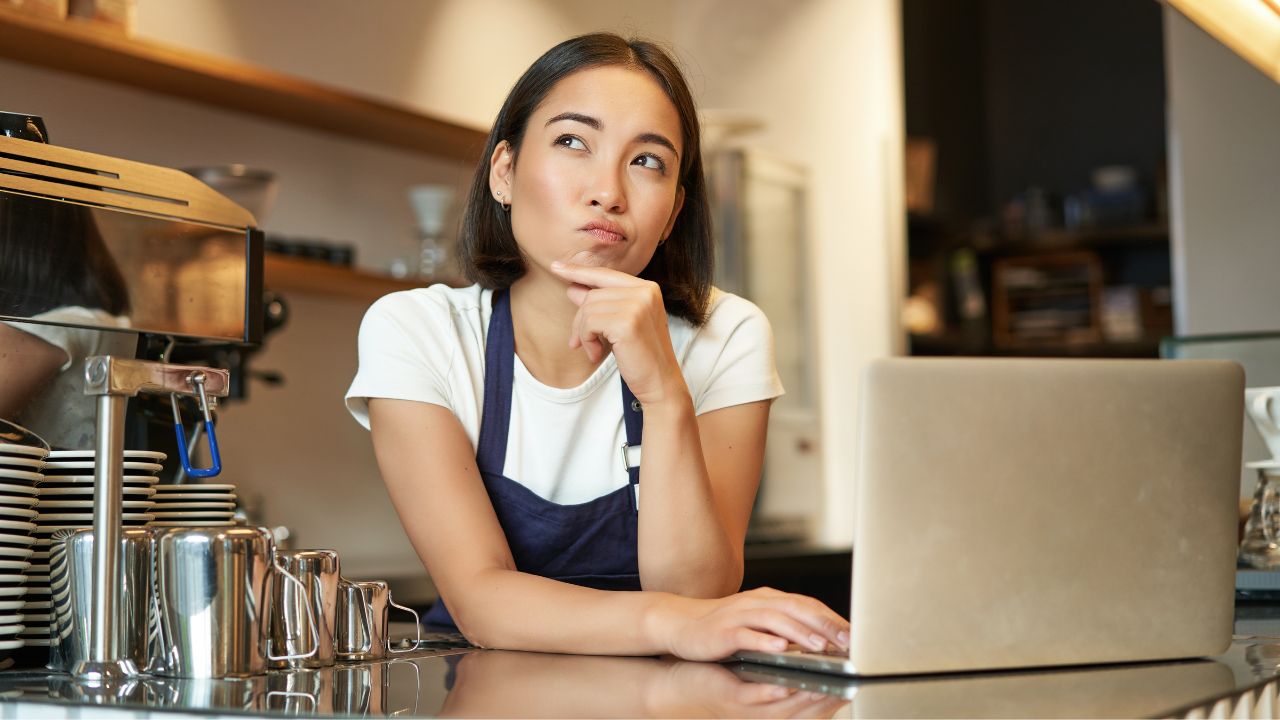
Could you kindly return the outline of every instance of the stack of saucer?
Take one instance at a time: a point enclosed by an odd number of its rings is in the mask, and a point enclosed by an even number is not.
[[[68,591],[64,580],[57,588],[51,585],[49,572],[52,535],[61,529],[93,527],[95,454],[93,450],[52,451],[45,459],[39,501],[36,507],[34,552],[27,578],[26,629],[21,636],[28,646],[50,646],[51,601],[54,593]],[[161,470],[164,453],[128,449],[124,453],[123,503],[122,526],[145,526],[153,518],[148,512],[153,505],[151,498],[155,493],[154,486],[158,479],[154,474]]]
[[[237,524],[233,517],[236,507],[235,485],[230,484],[183,484],[179,485],[156,485],[155,504],[152,514],[155,519],[149,523],[153,527],[171,527],[194,526],[211,527],[232,526]]]
[[[40,471],[47,449],[28,445],[0,444],[0,660],[5,660],[25,645],[19,634],[25,631],[24,597],[28,591],[26,572],[30,569],[33,551],[36,510],[40,483],[43,477]]]

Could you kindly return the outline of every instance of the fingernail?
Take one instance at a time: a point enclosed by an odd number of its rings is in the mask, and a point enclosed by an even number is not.
[[[840,644],[847,646],[849,642],[849,633],[846,631],[840,631],[837,635],[837,639]]]
[[[786,650],[787,644],[786,639],[777,639],[772,641],[771,642],[771,647],[778,651]]]
[[[775,698],[780,698],[788,696],[795,692],[795,689],[781,686],[774,686],[771,690],[771,695]]]
[[[826,649],[827,642],[825,638],[817,634],[813,634],[809,636],[809,643],[814,649],[820,651]]]

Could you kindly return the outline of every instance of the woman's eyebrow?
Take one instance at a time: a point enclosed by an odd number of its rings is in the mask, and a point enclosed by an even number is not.
[[[636,142],[645,143],[651,143],[660,145],[669,149],[674,154],[679,158],[679,153],[674,144],[669,139],[662,135],[657,133],[643,133],[636,137]]]
[[[584,124],[598,131],[603,128],[603,123],[597,118],[577,112],[565,112],[552,117],[545,123],[544,127],[560,121],[572,121]],[[679,153],[673,142],[662,134],[647,132],[637,136],[635,141],[641,143],[652,143],[665,147],[678,157]]]
[[[544,127],[560,121],[575,121],[587,125],[596,130],[600,130],[603,126],[602,122],[598,119],[587,115],[575,112],[564,112],[553,117],[548,120]]]

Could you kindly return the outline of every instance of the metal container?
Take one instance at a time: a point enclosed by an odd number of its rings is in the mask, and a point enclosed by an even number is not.
[[[384,658],[388,653],[409,652],[417,648],[417,642],[411,647],[404,650],[389,650],[388,626],[389,622],[389,608],[394,607],[413,615],[415,627],[420,630],[419,619],[416,612],[393,601],[387,583],[380,581],[349,581],[344,579],[338,585],[338,621],[335,637],[335,650],[338,658],[348,661],[363,661]]]
[[[285,660],[274,660],[268,664],[272,669],[321,667],[333,664],[335,657],[333,642],[340,571],[338,552],[331,550],[279,550],[274,553],[278,564],[300,580],[300,587],[278,583],[273,590],[275,610],[270,619],[270,632],[276,647],[285,647],[292,657]],[[290,617],[315,617],[319,621],[312,634],[290,633],[288,622]]]
[[[269,661],[298,659],[316,654],[315,646],[301,654],[279,653],[268,632],[275,586],[286,583],[302,588],[302,583],[276,564],[272,536],[265,527],[218,527],[214,528],[171,528],[155,532],[156,596],[160,621],[157,653],[153,653],[150,673],[171,677],[206,678],[243,677],[264,673]],[[314,639],[317,618],[287,616],[288,635],[295,635],[304,621]]]
[[[94,532],[88,528],[77,530],[61,530],[53,535],[50,550],[50,583],[61,591],[53,596],[49,669],[70,673],[79,663],[90,660],[90,630],[92,614],[92,579],[94,559]],[[149,650],[149,630],[154,620],[152,608],[153,531],[148,528],[127,528],[122,530],[120,547],[123,581],[119,603],[120,619],[113,627],[118,656],[132,660],[138,668],[146,667]]]

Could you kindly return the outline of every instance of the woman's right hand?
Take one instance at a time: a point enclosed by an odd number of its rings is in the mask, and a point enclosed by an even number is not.
[[[792,642],[815,653],[825,651],[829,644],[843,650],[849,647],[850,627],[849,622],[817,600],[806,596],[782,592],[771,588],[759,588],[722,598],[700,599],[672,595],[664,598],[651,617],[652,629],[659,641],[671,654],[687,660],[715,662],[740,651],[781,652]]]

